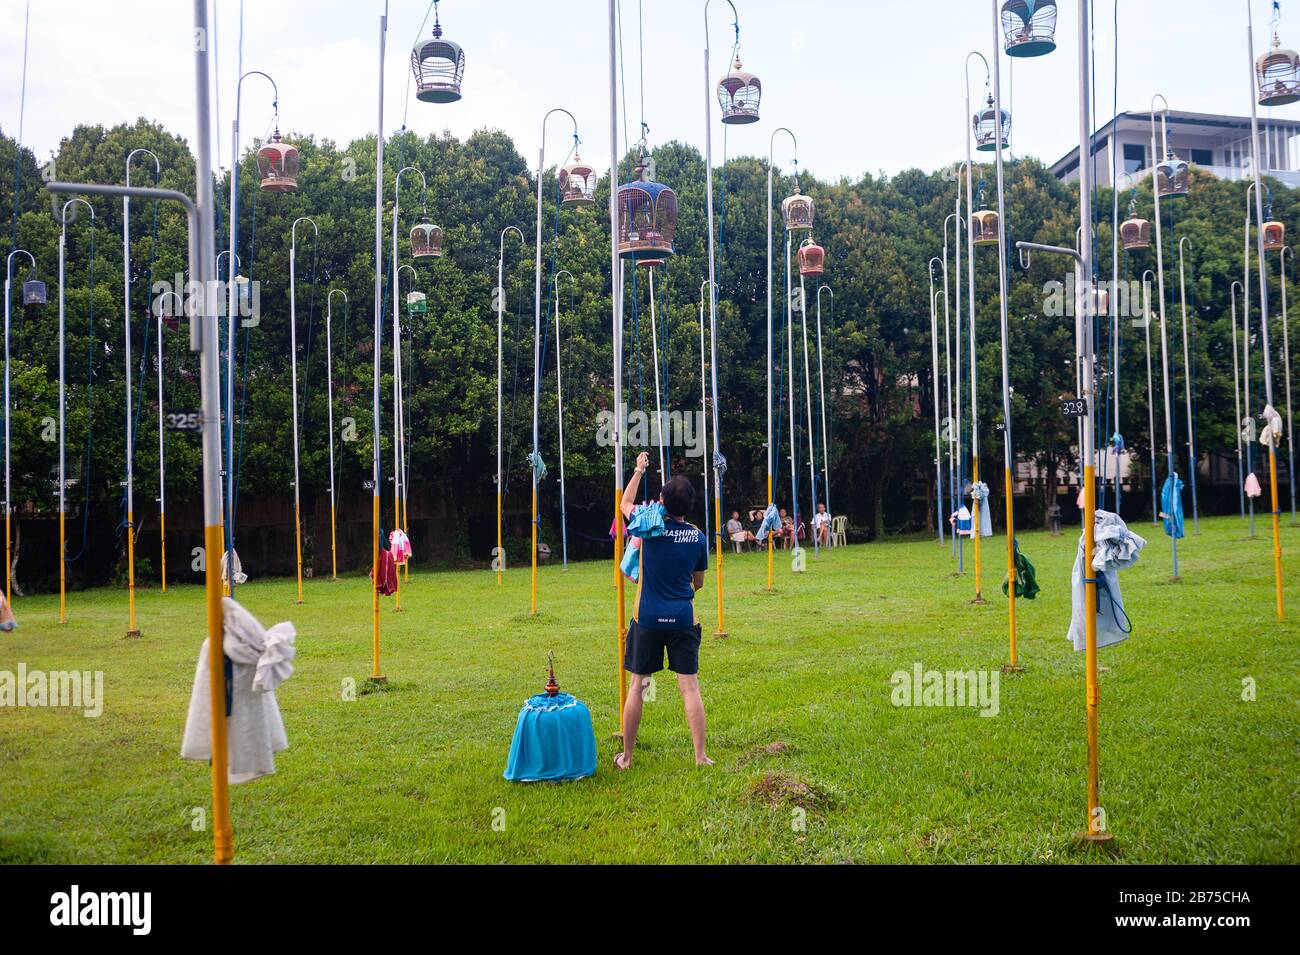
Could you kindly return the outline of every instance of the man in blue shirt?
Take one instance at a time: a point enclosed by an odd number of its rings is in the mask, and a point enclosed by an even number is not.
[[[614,757],[618,769],[630,768],[643,707],[643,688],[649,684],[649,675],[663,670],[665,652],[669,668],[676,674],[698,766],[714,764],[706,752],[706,719],[698,682],[698,658],[702,632],[694,617],[693,596],[703,585],[708,562],[708,543],[705,533],[684,519],[694,505],[694,490],[689,480],[678,474],[665,483],[658,500],[664,511],[663,530],[640,539],[639,570],[633,613],[626,639],[624,666],[632,680],[623,713],[624,750]],[[648,452],[639,453],[636,468],[620,503],[625,521],[632,517],[642,476],[650,464]]]

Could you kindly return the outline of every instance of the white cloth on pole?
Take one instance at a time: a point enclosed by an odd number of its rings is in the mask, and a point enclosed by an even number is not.
[[[223,651],[232,663],[231,701],[228,722],[229,783],[238,784],[275,772],[273,754],[287,749],[288,740],[274,691],[293,671],[296,631],[289,621],[264,629],[251,613],[229,597],[223,600]],[[182,758],[209,761],[212,755],[208,642],[205,638],[200,649],[181,749]]]
[[[223,552],[221,560],[221,577],[224,583],[229,581],[228,570],[228,566],[233,566],[234,583],[237,585],[243,585],[248,579],[247,575],[242,571],[242,565],[237,553],[237,551],[235,551],[231,560],[231,552]]]
[[[971,484],[970,493],[972,499],[978,502],[980,514],[980,537],[992,537],[991,509],[988,504],[988,500],[990,492],[988,485],[984,482],[980,481]]]
[[[1259,440],[1262,445],[1275,448],[1280,446],[1282,435],[1282,418],[1275,408],[1270,404],[1264,408],[1263,416],[1266,421],[1265,427],[1260,431]]]
[[[1128,529],[1124,521],[1116,514],[1099,509],[1094,512],[1094,548],[1092,572],[1098,575],[1097,595],[1096,644],[1098,648],[1126,640],[1131,629],[1131,623],[1124,608],[1117,574],[1117,570],[1130,566],[1137,561],[1139,553],[1147,543],[1145,539]],[[1083,572],[1084,558],[1084,539],[1082,533],[1072,573],[1072,617],[1067,637],[1077,652],[1086,649],[1085,623],[1086,619],[1086,591]]]

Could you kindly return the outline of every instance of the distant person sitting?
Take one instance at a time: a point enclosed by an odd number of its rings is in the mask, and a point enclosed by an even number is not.
[[[729,539],[740,549],[744,544],[757,543],[757,539],[752,531],[746,529],[740,519],[739,511],[733,511],[731,516],[726,525],[726,529]]]
[[[829,547],[830,538],[831,516],[827,511],[825,504],[818,503],[818,510],[813,519],[813,528],[816,541],[822,547]]]

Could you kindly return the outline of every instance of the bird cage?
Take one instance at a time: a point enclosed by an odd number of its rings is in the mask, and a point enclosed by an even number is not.
[[[980,151],[995,151],[997,147],[997,131],[996,118],[997,112],[994,108],[993,100],[990,96],[984,109],[976,113],[972,119],[972,127],[976,143],[976,149]],[[1005,108],[1001,113],[1001,139],[1003,148],[1008,148],[1011,125],[1011,115]]]
[[[1278,251],[1286,245],[1285,227],[1282,222],[1274,220],[1264,222],[1263,233],[1263,244],[1265,251]]]
[[[973,213],[971,221],[971,240],[974,245],[989,245],[998,243],[999,223],[998,212],[991,210],[983,210]]]
[[[721,121],[726,124],[749,124],[759,121],[759,107],[761,96],[761,81],[753,74],[742,69],[742,64],[737,54],[731,69],[719,82],[717,88],[717,95],[721,110]]]
[[[237,273],[233,280],[235,295],[236,306],[241,316],[247,317],[251,316],[252,300],[252,284],[248,277]]]
[[[1006,55],[1016,57],[1035,57],[1051,53],[1056,47],[1054,36],[1057,18],[1057,5],[1055,0],[1006,0],[1001,9],[1001,22]]]
[[[1120,224],[1120,237],[1123,248],[1128,251],[1138,251],[1148,249],[1150,245],[1150,238],[1151,226],[1149,221],[1138,217],[1132,211],[1129,218]]]
[[[299,169],[299,153],[296,147],[281,140],[280,132],[277,127],[269,141],[258,150],[256,160],[261,180],[261,189],[278,193],[296,190]]]
[[[661,260],[675,251],[673,245],[678,213],[677,196],[670,187],[647,179],[647,168],[643,165],[638,167],[640,178],[636,181],[619,186],[617,195],[619,220],[618,249],[620,257],[636,261],[644,259]]]
[[[561,203],[565,206],[575,206],[591,204],[594,200],[594,195],[597,178],[597,173],[590,165],[581,160],[575,151],[574,159],[563,167],[560,174],[562,194]]]
[[[443,229],[431,223],[429,218],[426,214],[410,231],[410,241],[411,253],[414,258],[431,257],[441,257],[443,241]]]
[[[1155,170],[1157,195],[1161,198],[1181,197],[1187,195],[1189,187],[1190,171],[1189,164],[1170,152],[1164,160],[1156,165]]]
[[[408,313],[413,314],[423,314],[427,313],[427,298],[425,293],[418,291],[412,291],[407,294],[406,298]]]
[[[782,201],[781,208],[781,214],[787,230],[791,232],[807,230],[811,230],[814,219],[814,202],[812,198],[801,193],[797,185],[795,193]]]
[[[825,250],[821,246],[817,245],[809,234],[800,245],[797,256],[799,271],[800,275],[811,277],[820,276],[824,274]]]
[[[22,291],[22,300],[24,305],[33,305],[46,304],[47,300],[46,284],[42,281],[34,279],[29,279],[23,282]]]
[[[1282,48],[1276,32],[1273,37],[1272,48],[1258,57],[1255,64],[1259,95],[1258,102],[1261,106],[1282,106],[1300,101],[1300,55],[1293,50]]]
[[[435,4],[435,23],[431,39],[413,49],[411,56],[411,69],[416,85],[416,96],[419,101],[432,103],[451,103],[461,99],[461,86],[465,64],[465,53],[459,44],[442,38],[442,30],[438,17]]]
[[[1110,315],[1110,294],[1109,289],[1102,287],[1095,287],[1092,291],[1093,306],[1094,308],[1093,315],[1102,316]]]

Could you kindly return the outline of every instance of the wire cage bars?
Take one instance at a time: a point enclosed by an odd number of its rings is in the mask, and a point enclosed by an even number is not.
[[[1001,21],[1005,51],[1008,56],[1021,57],[1036,57],[1052,52],[1056,45],[1054,36],[1058,14],[1056,0],[1006,0],[1001,9]]]
[[[971,240],[976,246],[994,244],[998,243],[998,213],[993,210],[981,210],[973,213],[971,221]]]
[[[972,125],[977,151],[995,151],[997,147],[997,112],[994,107],[992,96],[989,96],[986,107],[972,116]],[[1008,148],[1011,129],[1011,114],[1005,108],[1001,113],[1001,137],[1003,149]]]
[[[619,186],[617,198],[618,214],[618,251],[621,258],[636,260],[661,260],[675,252],[673,244],[678,214],[676,193],[666,185],[648,180],[646,166],[639,166],[639,180]]]
[[[560,174],[561,186],[561,205],[568,207],[584,205],[593,203],[597,177],[596,171],[575,153],[573,160],[563,167]]]
[[[443,243],[443,230],[438,226],[433,224],[426,214],[410,231],[410,245],[412,258],[437,257],[441,256]]]
[[[795,193],[783,200],[781,204],[781,214],[787,231],[791,232],[811,230],[814,220],[814,202],[812,198],[801,193],[797,185]]]
[[[288,192],[296,189],[299,170],[299,153],[296,147],[282,140],[278,127],[268,142],[261,146],[257,152],[256,161],[261,179],[260,185],[263,190],[274,192]]]
[[[717,84],[717,95],[721,110],[721,122],[728,124],[749,124],[759,121],[759,108],[762,90],[762,84],[758,77],[742,68],[741,60],[737,54],[731,69]]]
[[[416,85],[416,96],[419,101],[432,103],[451,103],[461,99],[461,88],[465,64],[465,55],[461,45],[443,38],[435,3],[435,25],[432,32],[432,38],[413,48],[411,56],[411,69]]]

